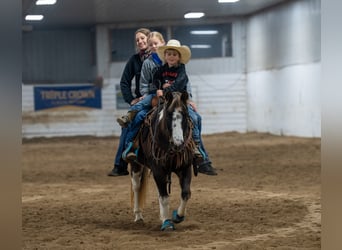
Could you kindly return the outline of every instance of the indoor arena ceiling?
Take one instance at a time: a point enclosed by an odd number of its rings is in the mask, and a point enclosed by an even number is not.
[[[56,4],[47,6],[35,5],[36,0],[22,0],[22,21],[24,26],[36,28],[62,28],[86,26],[91,26],[97,24],[111,24],[115,25],[132,24],[167,22],[172,22],[184,20],[183,15],[190,11],[200,11],[206,14],[201,20],[202,21],[219,19],[251,14],[279,3],[290,0],[243,0],[233,3],[218,3],[218,0],[57,0]],[[40,14],[44,15],[44,19],[40,22],[34,21],[25,21],[24,17],[28,14]]]

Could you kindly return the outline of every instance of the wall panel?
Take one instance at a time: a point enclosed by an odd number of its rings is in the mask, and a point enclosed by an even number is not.
[[[23,32],[23,73],[22,78],[24,83],[62,83],[71,82],[75,83],[90,82],[95,78],[94,49],[94,34],[88,29],[74,29],[70,30],[35,30],[31,32]]]

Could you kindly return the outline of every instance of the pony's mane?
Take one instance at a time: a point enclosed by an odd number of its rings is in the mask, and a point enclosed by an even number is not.
[[[173,92],[172,95],[172,99],[169,99],[171,100],[165,102],[166,106],[168,112],[172,112],[177,108],[186,109],[186,103],[182,102],[181,96],[179,92]]]

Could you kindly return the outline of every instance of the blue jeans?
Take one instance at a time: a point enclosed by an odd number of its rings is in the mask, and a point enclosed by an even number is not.
[[[192,121],[194,126],[193,129],[193,138],[196,143],[200,143],[201,139],[200,137],[200,133],[198,124],[201,119],[200,115],[194,111],[192,107],[189,105],[188,104],[188,109],[189,115]]]
[[[132,111],[130,110],[138,111],[138,112],[144,109],[148,109],[148,110],[152,108],[151,103],[153,96],[155,96],[155,94],[150,94],[146,96],[145,95],[144,99],[141,100],[132,106],[131,106],[129,110]]]
[[[139,111],[131,122],[130,122],[128,127],[127,128],[127,134],[125,140],[125,147],[127,146],[129,142],[133,142],[133,141],[137,134],[139,130],[141,125],[150,109],[145,107],[145,108]]]
[[[192,120],[194,125],[193,132],[193,138],[195,141],[196,142],[200,144],[200,147],[201,151],[204,155],[204,163],[212,163],[210,162],[208,154],[204,147],[201,135],[202,123],[202,119],[199,113],[195,112],[191,106],[189,105],[188,104],[188,109],[190,117]]]
[[[127,136],[128,128],[122,128],[120,138],[119,144],[115,158],[114,162],[114,166],[122,167],[123,168],[127,168],[127,162],[124,161],[121,156],[122,156],[123,150],[124,152],[126,138]]]
[[[125,146],[127,146],[129,142],[133,142],[133,141],[139,130],[142,123],[145,118],[148,111],[152,108],[151,104],[152,98],[156,95],[154,94],[150,94],[146,96],[145,97],[145,98],[140,101],[132,106],[130,109],[138,112],[134,118],[129,124],[128,127],[128,131],[125,140]]]

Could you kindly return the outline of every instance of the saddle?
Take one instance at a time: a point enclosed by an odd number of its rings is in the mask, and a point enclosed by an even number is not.
[[[154,96],[151,101],[151,104],[152,108],[153,108],[163,103],[164,103],[165,99],[164,101],[164,97],[162,97]]]

